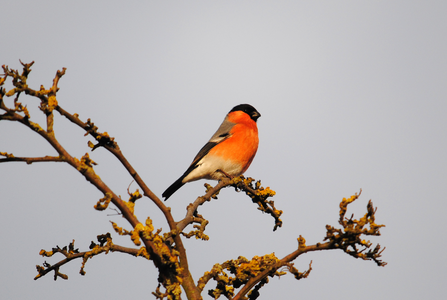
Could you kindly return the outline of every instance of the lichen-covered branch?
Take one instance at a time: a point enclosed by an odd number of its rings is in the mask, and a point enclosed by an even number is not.
[[[208,292],[209,294],[216,299],[223,295],[229,299],[236,300],[241,299],[248,299],[252,300],[257,298],[261,287],[268,282],[268,277],[281,276],[288,272],[294,275],[296,279],[306,278],[312,270],[310,262],[309,269],[303,272],[299,272],[293,265],[293,261],[302,254],[309,252],[336,249],[340,249],[351,256],[365,260],[372,260],[379,266],[384,266],[387,264],[380,259],[383,250],[380,251],[380,244],[373,247],[371,242],[365,240],[361,237],[371,235],[376,236],[380,235],[379,229],[385,226],[375,224],[375,217],[376,209],[374,209],[371,201],[368,202],[367,209],[367,213],[361,218],[357,220],[352,215],[350,219],[345,218],[348,205],[360,197],[360,193],[341,200],[340,207],[340,217],[339,222],[342,228],[337,228],[327,225],[327,234],[325,238],[326,243],[318,243],[314,245],[307,246],[304,238],[300,236],[298,239],[298,249],[281,259],[277,258],[273,253],[260,257],[256,256],[250,260],[240,256],[237,260],[231,260],[227,261],[222,264],[216,264],[210,271],[205,273],[198,281],[198,287],[202,290],[208,282],[213,278],[216,282],[216,287]],[[237,288],[241,289],[236,294]]]
[[[282,226],[282,222],[280,218],[282,211],[276,209],[273,200],[268,200],[269,198],[274,196],[276,193],[268,187],[264,189],[261,185],[261,181],[256,181],[252,178],[245,178],[244,176],[240,176],[233,179],[232,184],[236,189],[242,190],[252,199],[253,203],[258,204],[258,209],[265,213],[270,214],[275,220],[275,225],[273,229],[275,231],[277,228]]]
[[[194,202],[188,205],[186,215],[182,220],[177,223],[177,229],[181,232],[190,224],[201,224],[199,225],[194,225],[195,230],[188,233],[182,233],[183,234],[188,237],[194,237],[206,240],[209,238],[204,233],[205,228],[208,223],[208,221],[198,214],[198,207],[202,205],[206,202],[212,199],[216,199],[221,189],[230,186],[234,187],[237,191],[242,190],[252,199],[253,203],[258,204],[258,209],[272,216],[275,220],[274,230],[282,226],[282,222],[280,218],[282,211],[276,209],[273,200],[268,200],[275,195],[275,192],[268,187],[267,188],[263,188],[260,181],[256,181],[255,185],[253,185],[254,179],[250,177],[246,178],[242,175],[230,179],[226,178],[221,179],[215,187],[205,183],[207,190],[205,195],[197,198]]]
[[[61,108],[56,100],[57,86],[60,79],[65,73],[65,69],[57,72],[53,82],[53,86],[48,90],[41,86],[39,90],[34,90],[27,85],[27,79],[33,63],[27,64],[22,63],[23,67],[22,74],[3,65],[4,76],[0,81],[0,85],[4,84],[6,78],[11,77],[14,88],[7,92],[4,88],[0,88],[0,107],[5,113],[0,116],[0,120],[15,121],[21,123],[34,131],[44,138],[58,153],[62,161],[67,163],[77,170],[92,184],[105,195],[95,207],[100,210],[105,208],[109,203],[113,203],[135,230],[143,226],[133,213],[133,201],[124,201],[105,184],[95,172],[93,167],[96,163],[91,159],[87,153],[80,159],[71,156],[55,137],[53,129],[53,111],[55,110],[86,130],[87,134],[91,134],[98,141],[98,145],[93,145],[92,149],[102,146],[109,150],[119,159],[143,190],[144,194],[157,204],[164,213],[171,229],[170,236],[175,242],[175,248],[169,248],[170,255],[179,261],[180,266],[173,268],[172,265],[165,266],[165,252],[160,252],[161,247],[142,235],[141,238],[146,248],[148,254],[160,272],[159,280],[167,290],[172,291],[172,299],[179,299],[179,286],[181,282],[187,294],[192,299],[200,299],[200,295],[189,272],[186,254],[181,238],[176,230],[176,226],[169,209],[164,204],[145,184],[122,154],[116,142],[105,133],[99,133],[96,126],[89,120],[85,123],[81,122],[77,114],[70,114]],[[31,121],[31,117],[26,107],[19,102],[21,92],[40,99],[40,109],[46,116],[47,122],[46,131],[38,124]],[[3,97],[14,97],[14,108],[7,107]],[[10,155],[4,159],[11,161],[14,159]],[[137,230],[140,235],[144,233]]]
[[[40,255],[47,257],[51,257],[55,254],[58,253],[62,254],[66,258],[53,265],[46,262],[43,263],[43,266],[37,265],[36,267],[38,274],[34,279],[36,280],[42,277],[48,273],[54,271],[54,281],[59,277],[63,279],[68,279],[67,275],[59,272],[60,267],[69,262],[75,259],[81,258],[83,260],[80,271],[81,276],[86,274],[84,268],[87,260],[102,253],[107,254],[109,251],[114,252],[119,252],[129,254],[136,257],[140,256],[146,257],[141,249],[145,249],[146,248],[137,249],[120,246],[113,243],[110,233],[96,236],[99,244],[97,244],[93,240],[90,246],[90,251],[78,252],[80,251],[74,247],[74,240],[67,246],[61,248],[57,246],[50,251],[41,250]]]

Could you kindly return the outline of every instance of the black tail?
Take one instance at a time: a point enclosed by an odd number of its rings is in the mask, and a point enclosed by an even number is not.
[[[165,199],[165,201],[173,194],[185,184],[181,181],[184,179],[184,175],[177,180],[163,192],[162,197],[166,198]]]

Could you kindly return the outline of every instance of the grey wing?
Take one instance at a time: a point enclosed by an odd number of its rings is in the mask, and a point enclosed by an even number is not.
[[[196,156],[191,164],[190,168],[194,169],[199,161],[216,145],[225,140],[231,136],[230,132],[233,127],[234,127],[235,123],[230,122],[225,118],[222,124],[210,139],[207,144],[203,147],[202,148]]]
[[[210,139],[209,142],[219,143],[226,139],[230,137],[230,133],[231,129],[235,126],[235,123],[229,122],[225,117],[225,119],[218,129]]]

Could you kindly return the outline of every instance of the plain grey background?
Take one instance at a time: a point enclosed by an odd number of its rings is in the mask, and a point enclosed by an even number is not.
[[[243,256],[249,258],[274,252],[279,258],[295,250],[300,234],[311,244],[322,241],[326,224],[336,225],[340,200],[363,189],[362,195],[349,212],[361,217],[370,198],[378,208],[377,223],[386,224],[381,237],[370,239],[386,247],[383,257],[389,264],[383,268],[369,262],[357,260],[339,251],[312,253],[300,257],[295,264],[302,271],[313,261],[313,270],[307,279],[297,281],[290,275],[274,279],[261,290],[261,299],[323,299],[441,299],[445,296],[446,240],[443,236],[445,227],[447,164],[446,153],[447,1],[9,1],[2,1],[0,63],[20,69],[19,59],[25,62],[35,61],[28,83],[32,88],[50,87],[57,70],[66,67],[67,73],[60,81],[59,104],[65,109],[93,122],[116,139],[124,153],[152,190],[158,195],[184,172],[197,152],[215,131],[228,111],[239,103],[251,103],[262,115],[258,122],[260,141],[258,153],[246,175],[259,179],[278,193],[274,198],[277,208],[283,210],[283,227],[272,233],[273,219],[259,212],[249,199],[231,189],[223,190],[218,199],[199,210],[210,222],[206,232],[210,241],[185,240],[195,281],[215,263]],[[116,253],[96,257],[87,263],[85,277],[78,274],[81,261],[74,261],[61,269],[70,279],[53,281],[52,274],[34,282],[35,264],[54,263],[63,257],[41,258],[39,250],[66,245],[74,239],[79,250],[86,250],[96,235],[113,231],[109,219],[129,229],[125,221],[111,211],[97,212],[92,207],[102,195],[68,165],[57,163],[9,163],[0,165],[0,225],[2,229],[0,253],[0,299],[153,299],[157,275],[151,262]],[[0,150],[23,156],[55,155],[55,151],[41,138],[20,124],[2,121],[0,125]],[[126,197],[131,178],[104,148],[89,154],[99,165],[95,168],[99,176],[117,193]],[[58,115],[55,120],[56,135],[71,153],[79,158],[89,150],[84,132]],[[183,217],[187,204],[204,192],[203,180],[185,186],[167,201],[177,219]],[[137,215],[143,221],[150,214],[156,228],[168,229],[166,223],[149,199],[137,201]],[[23,97],[35,121],[43,122],[37,100]],[[129,238],[115,236],[114,243],[130,246]]]

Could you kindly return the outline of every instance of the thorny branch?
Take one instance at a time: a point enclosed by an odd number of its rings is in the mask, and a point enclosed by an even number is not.
[[[60,267],[72,260],[82,257],[81,275],[85,274],[84,267],[88,259],[102,253],[121,252],[136,256],[141,256],[153,261],[159,272],[159,285],[153,293],[157,299],[180,299],[181,284],[188,299],[202,299],[201,294],[206,284],[212,279],[216,281],[216,287],[207,293],[216,299],[223,295],[229,299],[257,299],[261,288],[269,281],[268,277],[282,276],[288,272],[294,275],[296,279],[306,278],[311,270],[311,261],[308,270],[300,272],[294,267],[293,262],[297,257],[307,252],[334,249],[340,249],[351,256],[365,260],[373,260],[379,267],[387,264],[380,259],[383,251],[379,244],[372,248],[372,242],[363,240],[361,236],[380,235],[379,229],[385,226],[375,224],[375,210],[370,200],[367,206],[367,212],[361,219],[345,218],[348,205],[357,199],[361,192],[341,202],[339,223],[343,228],[336,228],[327,224],[327,232],[323,243],[307,246],[303,237],[298,237],[298,249],[281,259],[272,254],[256,256],[250,260],[243,257],[216,265],[195,284],[189,270],[188,262],[181,236],[209,239],[204,232],[208,222],[198,211],[199,206],[212,199],[216,199],[221,188],[232,186],[238,191],[244,191],[258,207],[261,211],[271,215],[275,221],[274,230],[282,226],[281,216],[282,211],[276,209],[273,201],[268,199],[274,196],[275,192],[268,187],[264,189],[259,181],[241,176],[222,179],[214,188],[206,184],[207,189],[206,194],[188,205],[185,217],[176,223],[169,209],[148,187],[124,156],[115,140],[105,132],[101,133],[90,119],[85,122],[81,121],[78,114],[71,114],[61,108],[56,99],[59,79],[65,74],[65,68],[57,72],[52,85],[48,90],[41,86],[39,90],[31,89],[26,83],[34,62],[27,64],[21,62],[23,67],[22,72],[3,66],[4,75],[0,79],[0,109],[5,112],[0,116],[0,120],[15,121],[23,124],[43,137],[58,152],[59,156],[29,157],[15,157],[12,153],[0,152],[0,163],[18,161],[30,164],[36,162],[66,162],[79,171],[87,180],[105,194],[94,207],[98,210],[105,210],[111,202],[116,206],[119,212],[132,226],[132,230],[127,230],[112,222],[115,232],[121,235],[129,235],[136,246],[144,245],[138,249],[119,246],[114,244],[109,233],[98,236],[98,244],[91,242],[90,251],[81,252],[74,248],[74,241],[62,249],[57,246],[50,251],[41,250],[40,255],[48,257],[58,252],[66,258],[53,265],[46,262],[41,266],[36,266],[38,273],[35,280],[54,270],[54,279],[61,278],[67,279],[68,276],[59,272]],[[97,164],[86,154],[80,159],[71,156],[54,136],[54,110],[86,131],[85,135],[93,136],[97,143],[88,142],[92,150],[102,147],[114,154],[142,190],[143,195],[137,189],[134,193],[128,190],[129,200],[125,201],[115,194],[95,173],[93,166]],[[155,230],[150,217],[143,225],[134,214],[135,202],[144,196],[152,200],[165,215],[170,231],[163,233],[161,229]],[[39,124],[32,122],[26,106],[19,102],[19,98],[22,93],[38,98],[41,102],[39,107],[46,117],[46,129],[41,128]],[[13,88],[7,92],[2,87],[8,77],[12,78]],[[4,101],[4,97],[14,97],[14,108],[8,108]],[[185,234],[184,229],[190,224],[195,229]],[[160,290],[161,284],[165,291]]]

